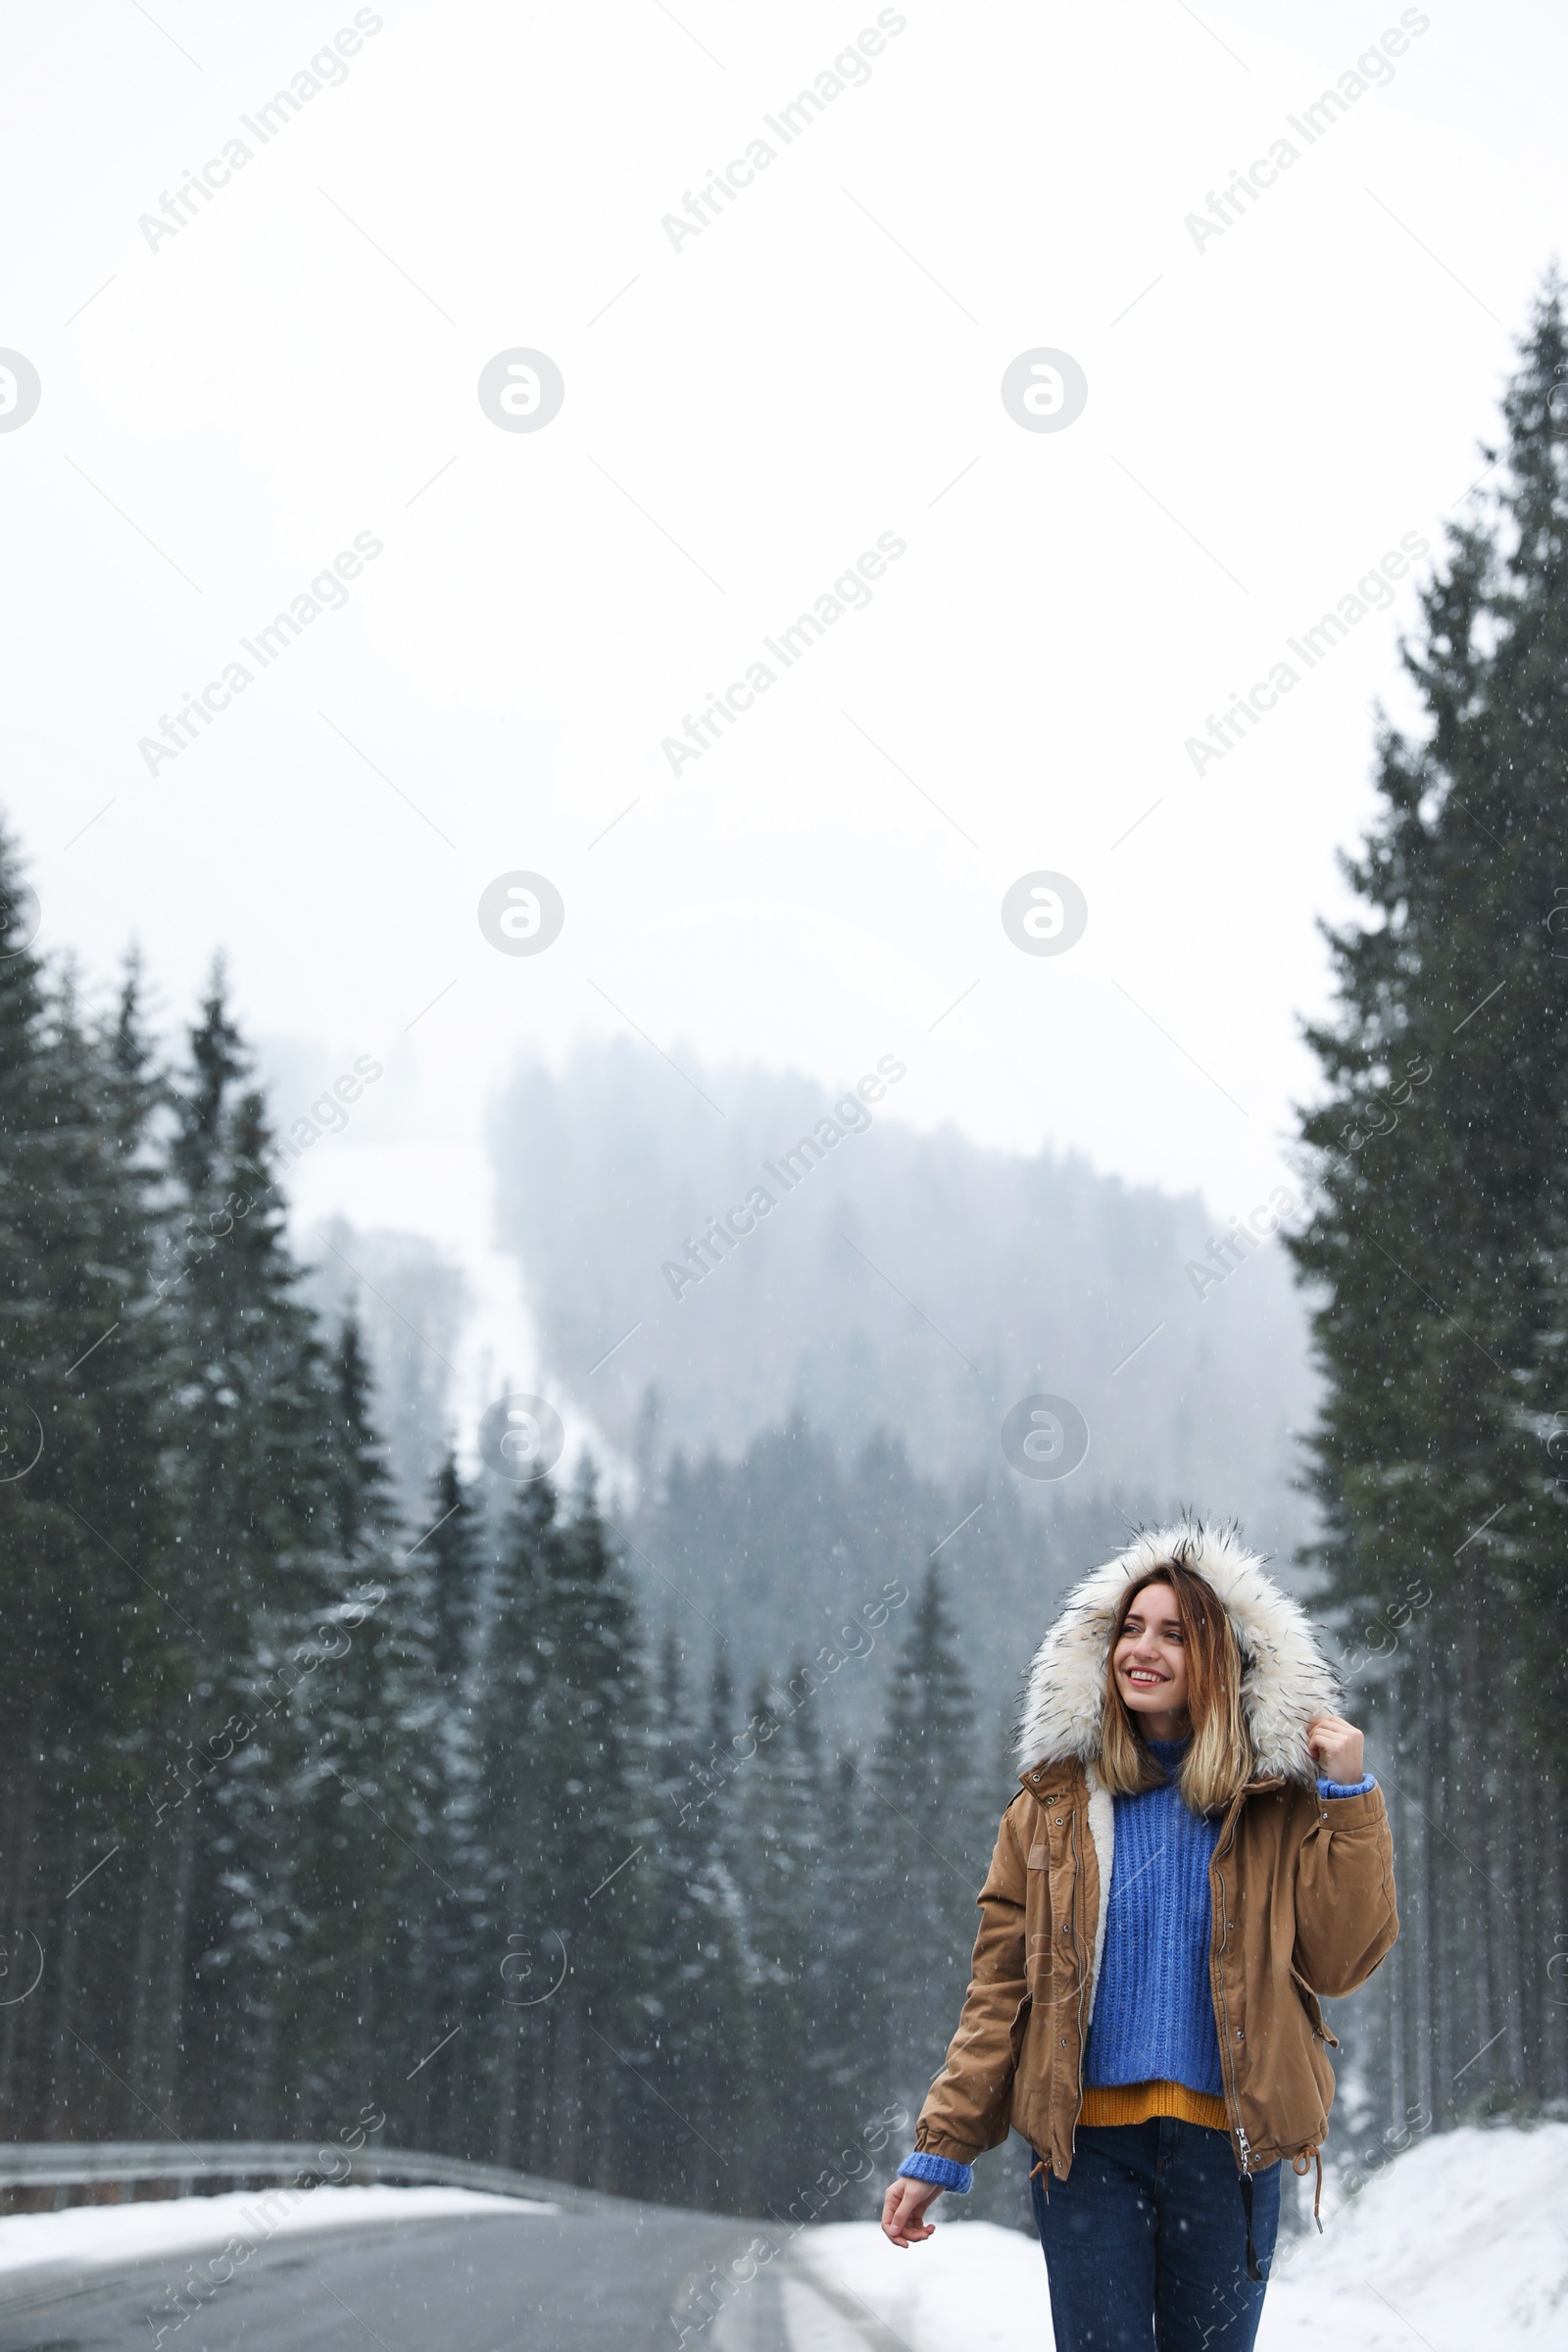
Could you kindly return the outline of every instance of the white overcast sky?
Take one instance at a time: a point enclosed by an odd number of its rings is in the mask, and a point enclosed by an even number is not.
[[[0,440],[0,602],[9,660],[1,799],[28,850],[48,945],[100,976],[138,939],[172,1021],[221,946],[244,1020],[324,1077],[370,1052],[388,1077],[301,1177],[303,1200],[487,1246],[484,1108],[516,1055],[637,1027],[686,1069],[750,1058],[843,1081],[894,1051],[910,1063],[898,1115],[1010,1147],[1079,1146],[1101,1166],[1245,1209],[1278,1181],[1292,1103],[1313,1085],[1297,1025],[1326,989],[1316,917],[1345,907],[1334,858],[1368,816],[1373,697],[1402,709],[1394,653],[1413,593],[1371,614],[1228,758],[1196,776],[1183,745],[1408,533],[1432,541],[1474,478],[1517,331],[1566,218],[1562,12],[1526,0],[1432,6],[1392,72],[1310,148],[1286,124],[1402,19],[1389,0],[1314,6],[907,0],[871,72],[787,148],[762,124],[879,18],[872,2],[383,0],[358,56],[265,147],[240,125],[356,16],[348,3],[40,0],[3,7],[4,343],[38,368],[38,413]],[[907,543],[877,586],[702,760],[672,776],[659,746],[884,532]],[[197,743],[150,776],[138,743],[362,533],[384,552]],[[1087,935],[1059,959],[1019,955],[998,919],[1007,884],[1038,867],[1068,873],[1089,901]],[[544,871],[565,899],[564,933],[537,959],[497,955],[475,920],[485,884],[514,867]],[[499,431],[475,396],[484,363],[514,346],[544,350],[565,378],[562,414],[536,434]],[[1020,430],[999,396],[1007,363],[1036,346],[1066,350],[1088,374],[1086,411],[1062,433]],[[674,251],[661,220],[760,134],[780,152],[721,218]],[[1198,250],[1185,219],[1284,135],[1300,157],[1239,221]],[[196,219],[152,249],[137,220],[238,134],[254,154]]]

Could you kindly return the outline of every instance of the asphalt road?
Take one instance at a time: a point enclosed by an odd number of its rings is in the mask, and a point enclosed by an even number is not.
[[[756,2226],[630,2203],[607,2211],[514,2219],[466,2216],[285,2237],[265,2245],[196,2312],[157,2339],[157,2352],[316,2352],[326,2346],[403,2352],[676,2352],[670,2309],[692,2276],[740,2252]],[[14,2273],[0,2280],[0,2352],[155,2352],[154,2313],[169,2323],[171,2290],[178,2287],[191,2257],[166,2255],[123,2269],[87,2271],[75,2278]]]

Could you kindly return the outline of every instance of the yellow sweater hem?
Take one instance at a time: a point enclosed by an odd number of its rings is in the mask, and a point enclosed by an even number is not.
[[[1163,2116],[1221,2131],[1229,2131],[1229,2122],[1223,2097],[1198,2092],[1171,2081],[1154,2081],[1126,2085],[1085,2087],[1079,2122],[1084,2126],[1104,2128],[1136,2124]]]

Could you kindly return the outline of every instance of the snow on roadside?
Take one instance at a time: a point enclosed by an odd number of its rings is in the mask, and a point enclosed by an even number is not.
[[[1335,2209],[1325,2184],[1325,2233],[1286,2243],[1265,2303],[1256,2352],[1410,2352],[1418,2337],[1434,2352],[1473,2352],[1478,2344],[1546,2349],[1568,2343],[1568,2123],[1527,2130],[1467,2128],[1419,2142],[1348,2206]],[[1020,2232],[976,2222],[940,2225],[932,2240],[905,2252],[889,2246],[874,2223],[825,2224],[796,2240],[787,2277],[815,2272],[886,2324],[914,2352],[1053,2352],[1046,2272],[1038,2242]],[[841,2352],[845,2323],[801,2286],[787,2296],[792,2352]]]
[[[943,2223],[931,2239],[907,2250],[891,2247],[876,2223],[830,2224],[811,2229],[794,2242],[788,2276],[819,2274],[870,2311],[914,2352],[1045,2352],[1053,2348],[1044,2260],[1038,2241],[1016,2230],[982,2222]],[[840,2352],[845,2323],[804,2291],[786,2298],[792,2352]]]
[[[54,2263],[85,2267],[120,2266],[157,2255],[200,2252],[240,2237],[253,2246],[273,2238],[359,2226],[440,2219],[467,2215],[525,2219],[560,2212],[556,2205],[448,2187],[340,2186],[324,2183],[312,2189],[276,2188],[69,2208],[56,2213],[0,2217],[0,2274]]]
[[[1323,2238],[1314,2232],[1292,2248],[1266,2302],[1256,2352],[1320,2352],[1325,2339],[1342,2352],[1409,2352],[1414,2336],[1424,2337],[1436,2352],[1473,2352],[1476,2345],[1555,2345],[1568,2341],[1568,2124],[1552,2123],[1532,2130],[1466,2128],[1420,2141],[1351,2203],[1333,2211],[1325,2189]]]

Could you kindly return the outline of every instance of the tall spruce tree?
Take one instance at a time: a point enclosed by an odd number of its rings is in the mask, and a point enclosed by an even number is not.
[[[389,2108],[394,2094],[422,2054],[409,2043],[412,1946],[446,1884],[438,1864],[421,1850],[404,1690],[419,1677],[425,1641],[416,1581],[394,1535],[393,1492],[386,1447],[373,1423],[370,1378],[353,1314],[342,1325],[330,1357],[325,1414],[326,1543],[314,1562],[318,1586],[295,1654],[308,1670],[291,1719],[293,1763],[286,1813],[287,1867],[293,1891],[293,1945],[289,1968],[294,2085],[302,2123],[357,2112],[367,2102]]]
[[[885,1961],[882,1983],[884,2067],[889,2095],[917,2104],[932,2072],[931,2052],[941,2046],[962,1992],[975,1932],[974,1903],[989,1853],[981,1811],[990,1756],[979,1754],[971,1690],[960,1664],[937,1562],[929,1566],[906,1636],[895,1661],[885,1725],[868,1777],[876,1812],[874,1898]]]
[[[546,2064],[549,2045],[545,2012],[558,1996],[570,1959],[564,1934],[575,1923],[554,1917],[541,1861],[548,1809],[537,1765],[542,1671],[549,1669],[538,1647],[557,1514],[557,1495],[548,1478],[517,1489],[500,1526],[474,1678],[475,1841],[481,1886],[474,1921],[476,1946],[488,1961],[482,1979],[486,1999],[477,2031],[486,2108],[478,2127],[499,2160],[543,2173],[548,2159]]]
[[[764,1676],[754,1689],[749,1719],[749,1754],[735,1785],[752,1972],[748,2142],[751,2209],[782,2210],[818,2168],[810,2156],[832,2132],[836,2117],[823,2103],[820,2070],[812,2061],[817,2025],[811,1996],[822,1991],[811,1967],[821,1883],[823,1821],[822,1761],[808,1682],[778,1692]]]
[[[285,1238],[283,1204],[268,1170],[270,1128],[218,973],[189,1035],[190,1071],[172,1087],[167,1241],[158,1307],[176,1420],[164,1464],[178,1519],[170,1594],[193,1624],[200,1646],[197,1678],[166,1727],[173,1800],[143,1846],[143,1913],[153,1924],[155,1961],[132,2040],[153,2083],[172,2099],[182,2078],[191,2089],[190,2123],[217,2122],[236,2103],[273,2103],[291,2055],[281,2043],[290,1958],[298,1948],[294,1860],[285,1800],[299,1730],[294,1694],[308,1669],[293,1655],[321,1605],[323,1558],[332,1553],[331,1393],[316,1322],[296,1295],[299,1276]]]
[[[728,1786],[704,1759],[716,1734],[689,1697],[679,1646],[673,1629],[665,1627],[653,1690],[649,1749],[652,1821],[645,1932],[649,1970],[641,1995],[641,2038],[649,2050],[648,2081],[664,2111],[658,2137],[660,2161],[644,2184],[670,2200],[710,2209],[734,2204],[738,2192],[737,2125],[749,2066],[750,2025],[745,1901],[732,1863],[733,1837],[724,1807]],[[720,1716],[727,1722],[727,1700],[720,1698]]]
[[[33,1998],[8,2004],[0,2031],[0,2087],[12,2113],[54,2132],[123,2128],[126,2098],[80,2036],[80,1953],[116,1901],[120,1875],[98,1877],[133,1829],[154,1763],[153,1733],[167,1681],[180,1682],[192,1629],[170,1597],[165,1545],[170,1527],[159,1473],[162,1391],[156,1347],[140,1314],[154,1244],[142,1051],[134,980],[128,981],[118,1015],[101,1024],[84,1013],[69,981],[48,975],[30,948],[25,890],[11,840],[0,835],[0,1515],[5,1540],[0,1584],[0,1676],[10,1733],[0,1827],[5,1929],[17,1955],[47,1951],[50,1966]]]
[[[652,2129],[650,2017],[636,1993],[649,1980],[647,1940],[654,1874],[642,1872],[656,1826],[651,1812],[645,1679],[630,1592],[599,1509],[591,1466],[586,1465],[564,1513],[547,1479],[520,1489],[503,1529],[475,1674],[475,1747],[486,1889],[482,1926],[496,1968],[487,2022],[497,2146],[507,2160],[609,2188],[634,2177],[643,2126]]]
[[[1387,2108],[1425,2103],[1445,2122],[1494,2098],[1537,2100],[1568,2090],[1564,2028],[1536,1960],[1562,1909],[1560,1836],[1568,1678],[1562,1645],[1540,1639],[1543,1612],[1560,1597],[1564,1509],[1553,1437],[1565,1429],[1562,1160],[1568,1126],[1568,877],[1561,851],[1568,793],[1568,350],[1555,281],[1541,296],[1506,400],[1494,487],[1457,527],[1421,595],[1423,631],[1403,659],[1426,717],[1414,735],[1384,727],[1378,744],[1378,812],[1360,856],[1345,864],[1366,915],[1329,935],[1338,986],[1337,1016],[1307,1031],[1329,1088],[1301,1124],[1317,1178],[1316,1213],[1293,1252],[1317,1300],[1312,1328],[1328,1385],[1314,1456],[1327,1532],[1316,1557],[1358,1692],[1378,1712],[1379,1764],[1395,1814],[1406,1930],[1375,2004],[1349,2028]]]
[[[440,2055],[421,2065],[398,2104],[399,2130],[415,2144],[469,2153],[468,2115],[483,2048],[451,2022],[480,2020],[492,1994],[477,1924],[484,1904],[484,1856],[478,1819],[482,1794],[477,1772],[474,1714],[476,1648],[490,1556],[485,1519],[450,1449],[430,1488],[420,1531],[398,1565],[393,1695],[396,1741],[412,1808],[411,1844],[431,1869],[416,1875],[405,1869],[406,2011],[419,2055],[439,2049]]]
[[[536,1644],[542,1670],[534,1720],[534,1763],[544,1823],[539,1864],[547,1910],[570,1940],[568,1977],[548,2014],[553,2082],[551,2113],[553,2160],[567,2176],[611,2186],[627,2116],[640,2114],[648,2051],[627,1983],[644,1975],[644,1880],[638,1873],[653,1829],[646,1773],[646,1685],[629,1587],[600,1512],[592,1465],[584,1463],[566,1515],[555,1532]]]

